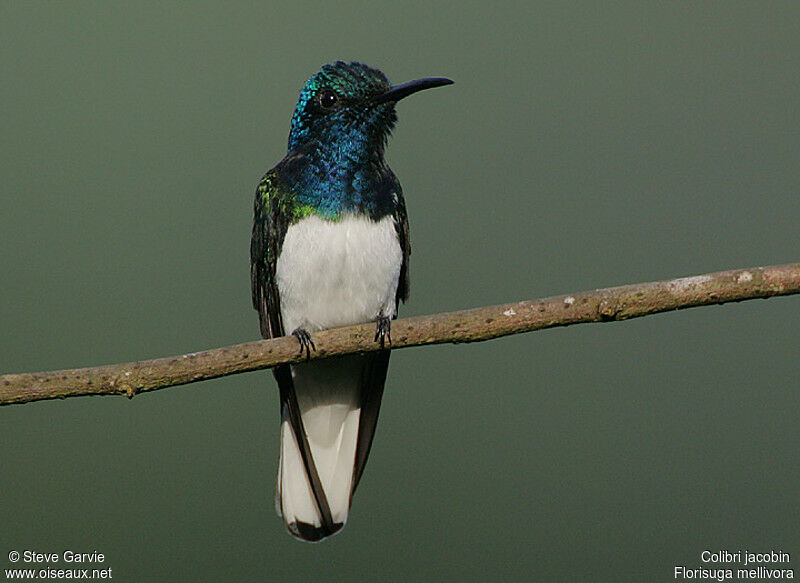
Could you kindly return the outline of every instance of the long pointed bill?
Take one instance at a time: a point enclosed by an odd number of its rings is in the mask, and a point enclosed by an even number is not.
[[[373,100],[373,104],[376,105],[388,102],[396,102],[412,94],[422,90],[453,84],[452,80],[445,78],[434,77],[415,80],[391,87],[389,90],[378,96]]]

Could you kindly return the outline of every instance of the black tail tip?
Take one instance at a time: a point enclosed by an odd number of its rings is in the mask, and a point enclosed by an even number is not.
[[[323,525],[319,526],[304,522],[293,522],[286,525],[290,534],[294,537],[305,542],[319,542],[324,539],[337,533],[342,529],[345,523],[335,523],[330,527]]]

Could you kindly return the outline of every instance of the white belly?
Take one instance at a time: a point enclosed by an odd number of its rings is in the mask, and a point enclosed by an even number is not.
[[[312,215],[289,227],[286,234],[276,268],[276,277],[285,334],[289,334],[297,328],[304,328],[311,331],[372,321],[379,316],[393,317],[396,311],[395,299],[402,261],[402,253],[392,217],[386,217],[377,223],[365,217],[346,215],[338,221],[329,221]]]

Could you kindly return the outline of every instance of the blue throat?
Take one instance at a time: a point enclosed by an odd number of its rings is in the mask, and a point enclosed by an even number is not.
[[[333,123],[323,128],[315,128],[314,137],[310,136],[308,130],[302,131],[293,126],[290,136],[288,157],[296,157],[297,164],[292,164],[290,185],[295,193],[297,204],[311,206],[315,213],[325,218],[334,220],[347,213],[368,215],[376,221],[393,212],[394,176],[384,161],[383,154],[388,131],[383,124],[386,112],[377,110],[357,123]]]

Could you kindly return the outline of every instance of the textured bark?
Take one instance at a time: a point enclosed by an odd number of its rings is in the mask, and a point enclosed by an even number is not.
[[[392,348],[444,343],[476,342],[518,333],[580,323],[618,321],[678,309],[800,293],[800,263],[733,270],[677,279],[588,291],[573,294],[447,313],[396,320],[392,325]],[[87,368],[0,376],[0,405],[83,395],[125,395],[132,398],[137,393],[300,361],[297,341],[293,336],[246,343],[166,358]],[[374,322],[360,325],[316,332],[312,336],[318,350],[310,355],[311,359],[376,350]]]

